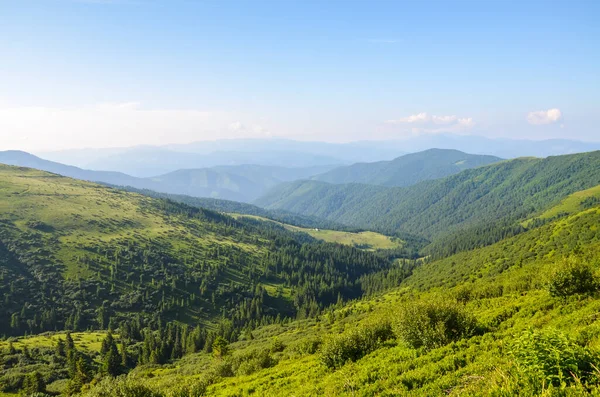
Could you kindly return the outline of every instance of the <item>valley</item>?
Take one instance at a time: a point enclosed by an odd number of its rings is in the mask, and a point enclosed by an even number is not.
[[[600,397],[600,112],[600,0],[245,1],[235,0],[23,0],[0,2],[0,397]]]
[[[278,222],[270,219],[254,215],[239,214],[231,213],[230,215],[236,219],[242,218],[246,218],[269,222],[274,222],[282,226],[286,229],[290,231],[305,233],[319,240],[331,243],[336,243],[351,246],[362,249],[370,250],[402,248],[403,243],[400,239],[383,235],[379,233],[369,231],[351,232],[336,230],[331,230],[316,228],[309,228],[296,226]]]
[[[575,395],[596,389],[592,367],[600,336],[595,318],[600,277],[596,275],[600,249],[600,189],[598,152],[543,159],[517,159],[465,170],[454,175],[399,188],[359,184],[337,185],[314,181],[293,182],[293,191],[283,184],[277,194],[295,206],[262,208],[247,204],[99,185],[24,167],[0,166],[0,290],[3,296],[0,349],[5,368],[0,374],[0,388],[5,396],[16,396],[38,376],[49,395],[110,396],[132,390],[159,396],[322,395],[376,395],[387,392],[396,395],[478,394],[482,390],[511,394],[521,389],[536,395],[550,385]],[[363,223],[338,216],[323,219],[320,211],[298,211],[302,199],[317,205],[335,197],[342,211],[370,210],[387,202],[390,211],[364,213],[371,221]],[[528,342],[532,337],[541,342],[558,344],[554,364],[534,370],[522,363],[546,359]],[[85,368],[69,373],[69,356],[57,347],[70,339]],[[372,225],[374,230],[397,230],[392,236],[359,228]],[[111,344],[120,361],[109,368]],[[577,351],[581,361],[568,365],[570,351]],[[306,199],[295,192],[302,185],[310,196]],[[570,372],[585,380],[585,386],[572,380]],[[323,193],[330,188],[345,195]],[[571,365],[567,375],[560,366]],[[63,362],[59,371],[52,362]]]

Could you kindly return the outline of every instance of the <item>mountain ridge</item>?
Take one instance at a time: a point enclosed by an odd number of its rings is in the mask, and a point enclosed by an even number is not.
[[[463,170],[501,161],[499,157],[484,155],[474,155],[451,149],[440,149],[434,148],[419,152],[407,154],[388,161],[382,161],[371,163],[358,163],[347,166],[338,167],[323,174],[317,175],[310,179],[336,184],[351,183],[360,183],[387,186],[409,186],[424,180],[437,179],[461,172]]]
[[[43,159],[23,151],[5,151],[0,153],[0,163],[35,168],[79,179],[119,186],[128,186],[140,189],[144,189],[173,194],[185,194],[194,196],[220,198],[245,202],[251,201],[279,182],[287,181],[301,177],[306,177],[333,168],[333,165],[302,168],[293,168],[253,165],[227,166],[199,169],[179,170],[171,173],[148,178],[140,178],[119,172],[88,170]],[[187,184],[182,182],[188,180]]]
[[[504,217],[519,218],[543,209],[547,205],[559,200],[574,192],[600,184],[600,151],[572,155],[552,156],[544,159],[532,158],[519,158],[467,170],[442,179],[425,181],[409,187],[390,187],[356,184],[335,185],[317,181],[298,181],[280,185],[253,203],[268,209],[281,209],[301,214],[320,217],[356,227],[361,227],[386,233],[409,230],[426,238],[436,237],[478,223],[495,222]]]

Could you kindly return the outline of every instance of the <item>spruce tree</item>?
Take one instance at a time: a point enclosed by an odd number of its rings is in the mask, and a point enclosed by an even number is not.
[[[107,336],[102,344],[103,356],[102,367],[102,371],[106,374],[111,376],[115,376],[119,375],[120,371],[121,361],[121,355],[119,354],[117,346],[111,332],[108,332]]]
[[[44,380],[42,376],[39,372],[35,371],[25,377],[23,384],[23,388],[22,390],[25,395],[30,395],[36,393],[44,393],[46,390],[46,385]]]
[[[55,350],[55,354],[60,357],[66,357],[66,349],[65,342],[60,338],[58,338]]]

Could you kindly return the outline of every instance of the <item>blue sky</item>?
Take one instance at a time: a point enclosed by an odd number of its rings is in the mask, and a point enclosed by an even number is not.
[[[44,149],[158,144],[220,138],[278,136],[299,139],[342,141],[369,139],[399,139],[422,134],[453,133],[536,139],[560,137],[599,141],[600,101],[600,2],[596,1],[418,1],[236,1],[66,0],[0,0],[0,132],[3,148]]]

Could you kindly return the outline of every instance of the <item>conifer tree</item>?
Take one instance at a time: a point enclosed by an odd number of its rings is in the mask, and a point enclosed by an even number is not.
[[[35,371],[25,377],[22,390],[25,395],[30,395],[36,393],[44,393],[46,390],[46,385],[44,380],[42,376],[38,371]]]
[[[115,376],[119,375],[120,371],[121,359],[121,355],[119,354],[117,346],[111,332],[108,332],[107,336],[104,340],[102,344],[101,353],[103,357],[102,364],[102,371],[106,374],[111,376]]]
[[[61,339],[63,338],[58,338],[55,350],[55,354],[60,357],[66,357],[66,350],[65,342]]]
[[[212,347],[213,353],[215,357],[221,358],[227,355],[229,351],[228,344],[228,343],[223,337],[219,336],[217,336],[214,341],[212,345]]]

